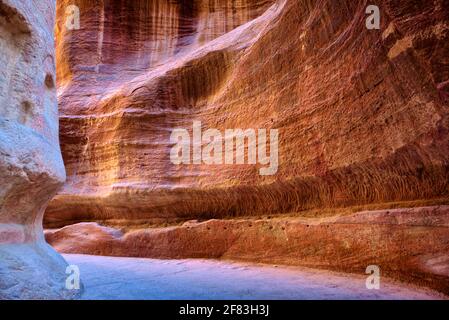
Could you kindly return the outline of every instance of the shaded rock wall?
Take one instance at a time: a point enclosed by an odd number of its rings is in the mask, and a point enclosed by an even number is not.
[[[166,217],[207,218],[286,212],[315,208],[334,207],[394,201],[449,198],[448,90],[449,68],[449,11],[444,1],[374,1],[381,9],[381,30],[368,30],[365,26],[367,1],[254,0],[183,1],[59,1],[57,19],[58,92],[61,109],[61,145],[68,175],[68,183],[47,209],[46,222],[51,227],[74,221],[117,218],[141,219]],[[279,170],[275,176],[259,176],[259,165],[173,165],[170,161],[170,131],[176,127],[191,128],[194,120],[200,120],[204,128],[268,128],[279,128]],[[65,7],[72,2],[80,7],[81,30],[65,29]]]
[[[59,145],[58,130],[58,118],[55,81],[55,71],[53,29],[55,8],[53,1],[18,1],[0,0],[0,194],[0,299],[69,298],[76,295],[65,290],[66,263],[44,240],[42,225],[43,214],[48,202],[62,185],[66,177]]]

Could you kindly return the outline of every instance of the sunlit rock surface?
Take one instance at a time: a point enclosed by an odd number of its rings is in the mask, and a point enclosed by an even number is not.
[[[61,145],[68,176],[64,189],[51,203],[46,213],[46,226],[54,228],[77,222],[94,221],[107,225],[118,219],[124,229],[139,229],[134,234],[85,224],[71,226],[51,233],[49,239],[58,249],[69,252],[157,257],[226,257],[261,261],[278,259],[283,262],[362,273],[368,264],[380,264],[392,277],[431,286],[448,293],[448,260],[447,209],[421,207],[425,205],[447,204],[449,196],[449,10],[445,1],[378,0],[381,16],[381,30],[367,30],[366,1],[259,0],[175,1],[78,1],[58,0],[56,25],[58,94],[61,111]],[[279,168],[274,176],[259,175],[260,165],[175,165],[170,160],[170,134],[174,128],[192,128],[192,121],[201,121],[204,129],[279,129]],[[278,225],[266,229],[259,216],[285,214],[285,224],[304,210],[316,210],[313,223],[294,222],[292,229]],[[401,207],[407,203],[420,208],[378,213],[366,212],[350,218],[342,218],[336,208],[372,205]],[[80,6],[80,30],[68,30],[65,25],[68,4]],[[165,221],[172,225],[191,219],[211,219],[219,219],[192,227],[145,228]],[[334,210],[334,225],[322,220],[324,210]],[[223,220],[242,216],[247,217],[245,221]],[[204,245],[199,249],[190,246],[192,241]],[[237,239],[249,240],[242,245]]]
[[[58,91],[61,111],[61,143],[69,181],[47,211],[47,223],[86,219],[175,217],[194,218],[221,217],[297,211],[309,208],[332,207],[393,201],[445,198],[449,196],[449,155],[447,85],[449,77],[448,10],[443,1],[380,1],[381,30],[366,30],[365,1],[326,1],[322,2],[300,0],[234,1],[73,1],[81,9],[81,30],[67,30],[65,9],[72,1],[59,0],[57,28]],[[201,121],[204,129],[251,128],[279,128],[279,171],[273,176],[259,176],[259,165],[173,165],[170,160],[170,133],[175,128],[191,128],[194,120]]]
[[[0,0],[0,196],[0,299],[71,298],[74,294],[65,290],[65,277],[66,263],[61,256],[45,243],[42,227],[42,219],[46,205],[65,181],[65,173],[59,145],[57,102],[56,97],[53,28],[55,8],[53,1],[18,1]]]

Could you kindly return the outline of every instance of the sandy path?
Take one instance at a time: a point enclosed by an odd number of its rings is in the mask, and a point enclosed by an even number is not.
[[[65,258],[71,264],[79,266],[82,280],[85,287],[83,299],[266,299],[430,299],[439,298],[436,294],[430,291],[419,290],[395,283],[382,281],[380,290],[367,290],[365,286],[365,276],[350,276],[342,274],[303,268],[269,266],[245,263],[238,263],[210,260],[164,260],[137,258],[121,258],[65,254]]]

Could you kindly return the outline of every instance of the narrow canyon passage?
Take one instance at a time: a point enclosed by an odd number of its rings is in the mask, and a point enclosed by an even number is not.
[[[418,299],[449,298],[449,8],[446,0],[376,0],[376,5],[361,0],[0,0],[0,299]],[[366,290],[366,268],[374,265],[381,273],[381,290]],[[78,266],[81,272],[80,290],[67,286],[67,265]]]
[[[382,283],[379,290],[368,290],[365,285],[366,276],[348,275],[295,267],[277,267],[266,265],[197,259],[165,260],[137,258],[106,257],[83,255],[67,254],[63,257],[71,264],[79,266],[84,288],[82,299],[142,299],[223,300],[232,300],[237,299],[252,300],[281,299],[285,300],[298,299],[436,299],[443,297],[435,292],[403,286],[386,281]]]
[[[378,3],[380,22],[377,29],[367,28],[367,1],[255,0],[135,0],[76,1],[80,14],[80,29],[67,28],[67,8],[73,0],[57,0],[55,33],[61,148],[68,179],[45,211],[46,240],[60,253],[163,259],[214,258],[309,267],[352,273],[363,272],[368,265],[378,265],[385,276],[449,294],[449,123],[447,97],[449,73],[449,17],[444,1],[382,0]],[[260,151],[270,149],[270,165],[260,162]],[[270,175],[260,173],[269,167],[274,169]],[[258,135],[266,131],[269,142]],[[343,298],[349,289],[342,287]]]

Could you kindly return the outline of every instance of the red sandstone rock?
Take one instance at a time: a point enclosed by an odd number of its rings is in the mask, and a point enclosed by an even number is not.
[[[366,1],[255,0],[179,1],[151,0],[117,1],[58,0],[56,25],[58,92],[61,111],[61,145],[69,179],[61,193],[51,202],[45,217],[47,226],[54,227],[81,221],[121,219],[129,226],[141,219],[165,219],[180,220],[252,216],[366,204],[443,199],[449,199],[449,126],[447,92],[449,76],[449,11],[444,1],[380,0],[381,30],[368,30],[365,25]],[[49,241],[63,252],[161,257],[220,257],[295,264],[362,273],[368,264],[379,264],[387,275],[412,282],[431,286],[448,293],[448,259],[447,208],[365,213],[310,221],[285,218],[273,221],[219,220],[168,228],[140,230],[123,234],[91,224],[73,225],[48,234]],[[262,128],[279,130],[279,171],[273,176],[259,176],[259,165],[175,165],[170,160],[170,132],[176,128],[192,128],[192,121],[201,121],[204,129]],[[67,30],[65,11],[68,4],[78,4],[81,15],[81,30]]]
[[[212,220],[198,223],[192,222],[176,227],[134,230],[124,233],[112,228],[100,226],[96,223],[81,223],[46,232],[46,239],[60,252],[102,255],[159,258],[219,258],[294,265],[364,274],[368,265],[379,265],[382,275],[417,284],[431,287],[449,295],[449,206],[442,206],[372,212],[368,211],[340,217],[321,218],[279,218],[268,220]]]
[[[45,243],[42,227],[42,219],[46,205],[65,181],[65,172],[59,146],[57,104],[56,100],[53,29],[55,6],[51,1],[20,1],[0,0],[0,207],[0,299],[73,298],[77,293],[65,290],[66,263],[61,256]]]
[[[303,209],[396,201],[449,197],[449,169],[448,104],[444,97],[449,74],[449,12],[443,1],[378,1],[381,12],[381,30],[368,30],[365,26],[366,1],[252,0],[190,1],[75,1],[81,11],[81,30],[68,30],[64,27],[66,6],[74,1],[59,0],[57,19],[58,92],[61,109],[61,144],[68,175],[68,183],[47,210],[46,223],[54,226],[87,219],[170,217],[211,218],[296,211]],[[279,170],[275,176],[260,176],[257,165],[175,165],[170,162],[170,131],[176,127],[191,128],[193,120],[200,120],[205,128],[278,128],[280,133]]]

